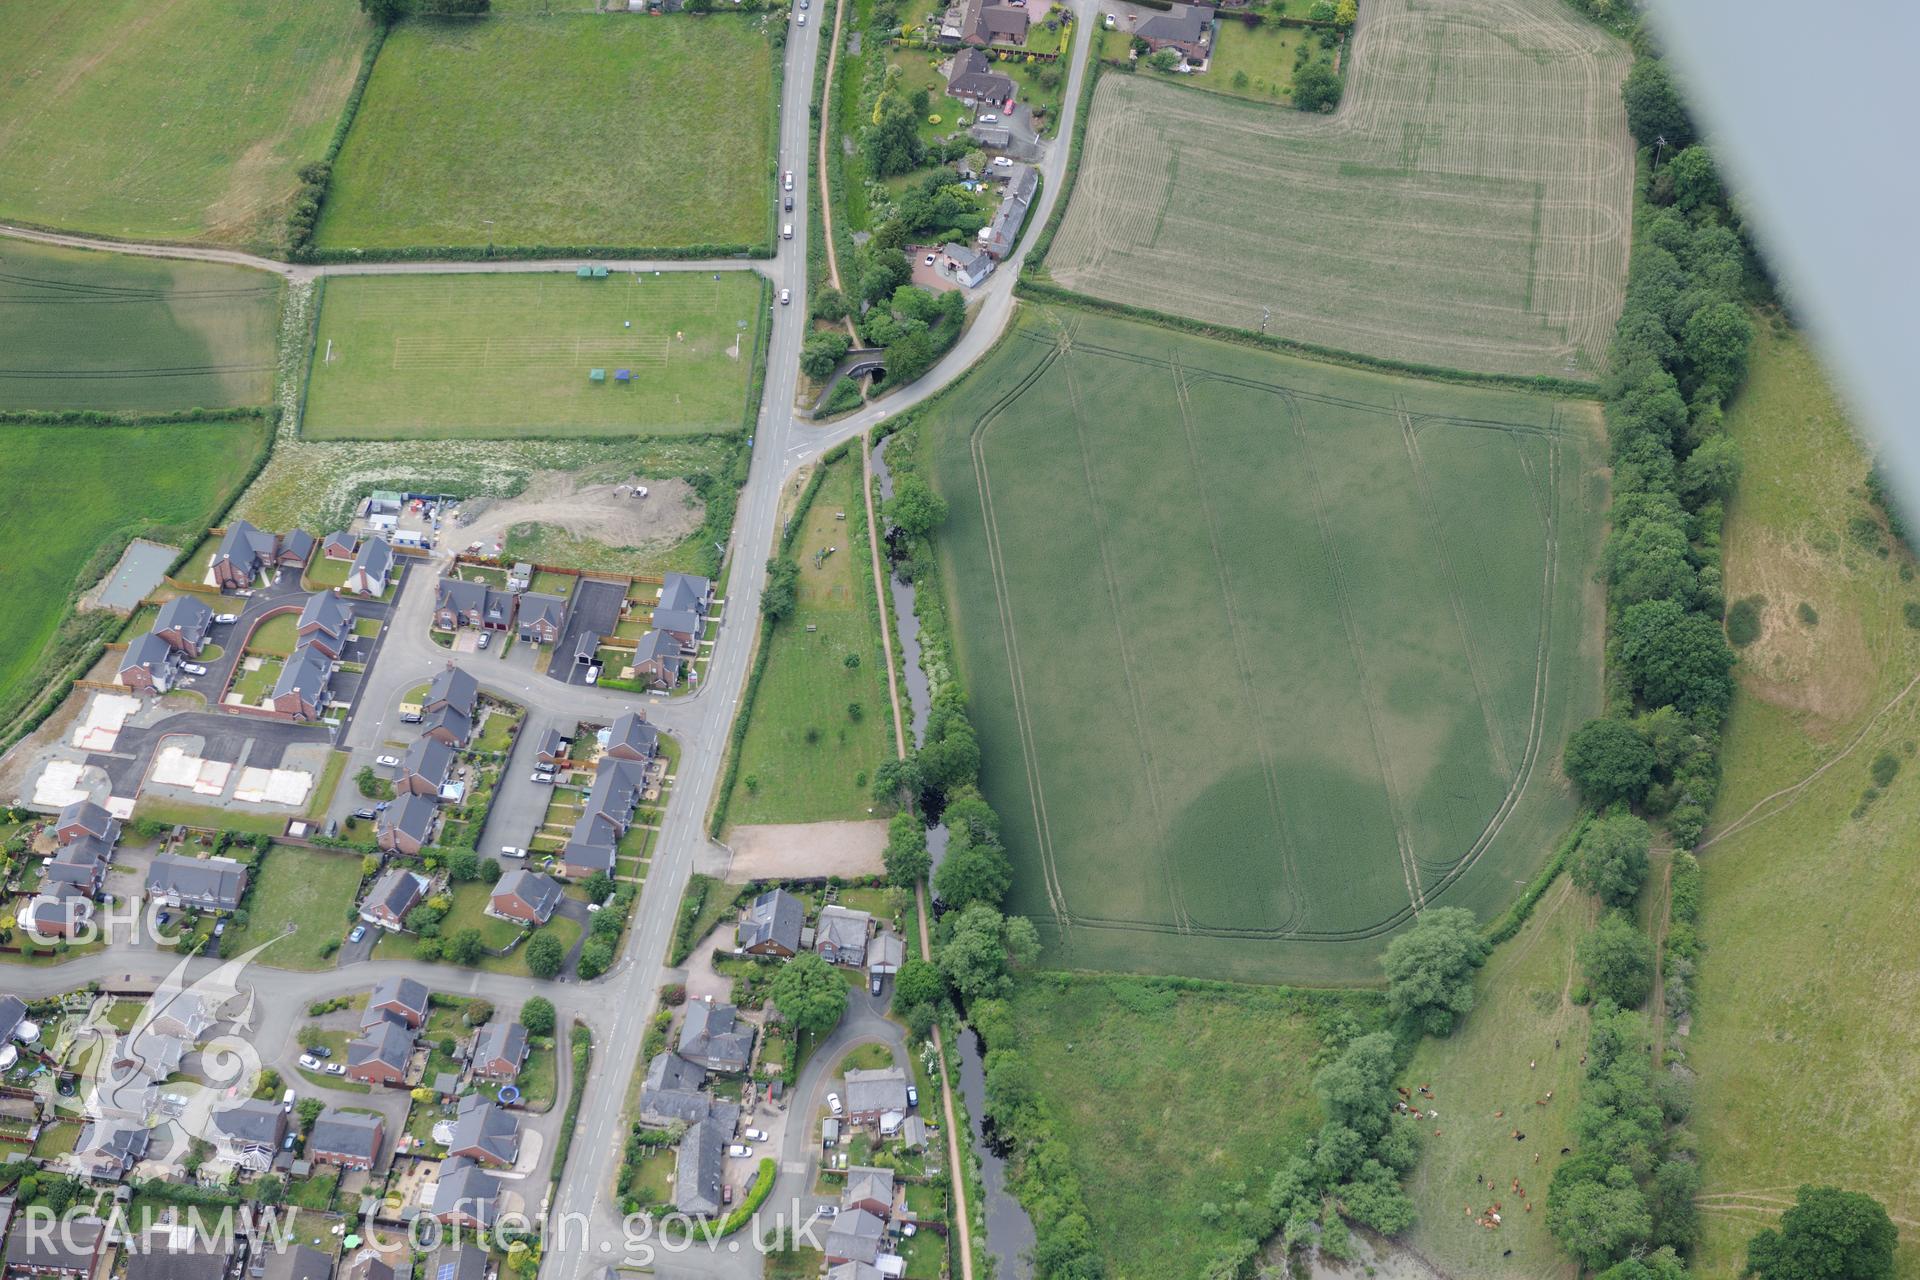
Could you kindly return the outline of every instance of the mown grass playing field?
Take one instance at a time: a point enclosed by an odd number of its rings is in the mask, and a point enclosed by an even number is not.
[[[1064,309],[1025,312],[1015,331],[927,421],[935,478],[953,510],[940,536],[966,684],[983,743],[983,775],[1017,863],[1013,908],[1037,920],[1052,964],[1265,980],[1376,981],[1374,955],[1419,905],[1462,905],[1490,914],[1542,860],[1575,809],[1554,765],[1566,731],[1596,709],[1599,650],[1591,568],[1606,494],[1595,468],[1598,422],[1593,406],[1360,373]]]
[[[765,309],[763,281],[751,272],[673,272],[582,281],[570,271],[447,276],[339,277],[326,281],[302,431],[309,439],[457,437],[680,435],[739,431]]]
[[[1428,6],[1408,0],[1380,0],[1365,5],[1349,54],[1345,103],[1332,117],[1237,101],[1136,75],[1107,74],[1096,88],[1079,174],[1046,266],[1058,284],[1094,296],[1341,350],[1426,365],[1490,372],[1593,378],[1602,368],[1624,296],[1634,155],[1617,91],[1628,64],[1627,47],[1554,0]]]
[[[321,159],[347,98],[373,30],[353,0],[85,0],[0,0],[0,185],[0,217],[112,237],[279,244],[281,222],[296,192],[298,167]]]
[[[871,772],[892,753],[893,742],[884,662],[874,609],[870,553],[865,540],[860,461],[855,453],[830,465],[790,552],[799,565],[798,607],[770,636],[764,671],[757,685],[726,814],[731,823],[781,823],[867,819],[872,803]],[[855,667],[845,665],[849,654],[859,659]],[[816,554],[835,548],[816,563]]]
[[[0,504],[0,596],[12,602],[6,642],[0,645],[0,708],[10,713],[26,691],[20,684],[41,657],[75,594],[110,566],[129,537],[145,536],[180,545],[197,538],[251,470],[267,444],[267,427],[250,419],[143,427],[10,425],[0,429],[0,471],[31,490],[31,499]]]
[[[1885,559],[1853,532],[1856,519],[1874,519],[1860,487],[1868,466],[1841,406],[1806,343],[1761,323],[1747,382],[1726,419],[1745,460],[1741,485],[1730,503],[1725,537],[1727,598],[1763,597],[1761,635],[1740,652],[1737,691],[1724,737],[1723,788],[1699,857],[1705,879],[1700,967],[1690,1036],[1675,1039],[1695,1080],[1691,1128],[1698,1138],[1704,1186],[1698,1199],[1704,1230],[1692,1273],[1729,1280],[1742,1272],[1747,1240],[1791,1204],[1800,1183],[1830,1184],[1875,1195],[1900,1227],[1897,1274],[1920,1276],[1920,1099],[1906,1073],[1920,1057],[1920,954],[1914,946],[1913,904],[1920,891],[1912,834],[1920,824],[1920,691],[1911,683],[1920,665],[1920,633],[1905,623],[1905,608],[1920,597],[1908,553],[1894,548]],[[1899,763],[1891,783],[1875,788],[1872,763],[1885,752]]]
[[[495,16],[478,20],[409,20],[391,32],[338,161],[316,239],[329,248],[508,245],[662,247],[765,243],[773,194],[774,53],[759,16],[668,17],[574,13],[549,16]]]
[[[0,242],[0,409],[154,412],[264,405],[271,399],[275,329],[282,282],[268,273],[239,267],[68,249],[11,240]]]

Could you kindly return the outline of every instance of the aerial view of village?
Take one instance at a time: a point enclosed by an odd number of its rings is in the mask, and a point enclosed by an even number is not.
[[[17,480],[0,531],[0,1249],[6,1280],[1580,1280],[1920,1278],[1920,1171],[1904,1068],[1920,1058],[1911,832],[1920,821],[1920,543],[1895,476],[1828,367],[1651,0],[593,0],[0,0],[0,469]]]

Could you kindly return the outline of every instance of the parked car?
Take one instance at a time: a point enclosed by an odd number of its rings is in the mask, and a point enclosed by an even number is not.
[[[603,904],[596,902],[589,902],[587,905],[587,911],[590,913],[596,913],[603,909]]]
[[[789,194],[784,197],[784,201],[783,210],[790,213],[794,207],[793,196]]]
[[[753,1147],[740,1144],[730,1144],[727,1149],[727,1155],[731,1158],[739,1158],[744,1159],[753,1157]]]
[[[480,650],[484,650],[488,648],[490,644],[491,637],[490,633],[483,632],[478,638],[476,648]]]
[[[379,766],[386,767],[397,767],[401,762],[399,757],[391,754],[377,756],[376,762]]]
[[[601,671],[601,667],[597,664],[589,668],[584,682],[591,685],[597,684]]]
[[[733,1186],[729,1183],[722,1186],[722,1201],[723,1205],[731,1205],[733,1201]]]
[[[363,923],[355,926],[348,936],[348,942],[357,944],[366,936],[366,927]]]
[[[171,919],[171,912],[168,910],[160,910],[156,917],[156,923],[161,926],[167,925]]]
[[[294,1132],[288,1132],[283,1141],[283,1150],[289,1152],[294,1150],[298,1135]]]
[[[754,1128],[748,1128],[743,1131],[743,1135],[748,1141],[763,1142],[768,1140],[769,1136],[767,1132]]]
[[[1013,167],[1014,162],[1010,157],[1002,156],[997,156],[991,162],[992,166],[996,167],[1007,168]]]
[[[501,856],[512,859],[525,859],[528,855],[528,851],[524,848],[503,845],[500,850]]]
[[[783,189],[786,191],[792,191],[794,186],[793,172],[790,169],[784,172]]]
[[[882,993],[882,977],[879,973],[870,974],[870,994],[875,997],[879,997]]]
[[[375,813],[383,812],[391,806],[392,801],[381,801],[374,806]]]
[[[299,1059],[299,1064],[302,1069],[312,1071],[321,1071],[321,1062],[310,1054],[302,1054]]]
[[[918,1107],[918,1097],[917,1086],[910,1083],[907,1087],[907,1093],[909,1105],[913,1107]]]
[[[282,1098],[282,1105],[283,1113],[292,1114],[297,1097],[296,1091],[292,1089],[287,1089]]]
[[[208,672],[208,668],[202,664],[188,663],[183,663],[181,667],[182,671],[190,675],[197,676],[205,676]]]
[[[536,772],[531,775],[531,779],[534,783],[550,785],[554,784],[556,780],[554,776],[550,774],[543,774]]]
[[[806,25],[807,19],[807,15],[805,12],[801,12],[797,18],[797,24],[803,27]]]
[[[374,810],[370,808],[363,808],[354,811],[352,816],[359,820],[368,821],[375,819],[376,815]]]
[[[330,1058],[333,1055],[331,1049],[323,1045],[308,1046],[306,1051],[313,1056],[322,1060]]]
[[[423,719],[422,715],[418,713],[403,713],[400,718],[402,723],[414,724],[421,723]]]
[[[999,119],[998,114],[989,112],[980,114],[978,118],[980,123],[987,124],[997,123]]]
[[[213,616],[212,623],[227,625],[237,622],[239,615],[232,613],[221,613]]]
[[[344,1076],[346,1073],[346,1068],[343,1064],[337,1063],[327,1063],[324,1068],[325,1073],[334,1076]]]
[[[839,1095],[833,1091],[827,1094],[827,1101],[831,1114],[837,1117],[843,1114],[843,1107]]]
[[[789,305],[791,298],[790,289],[786,288],[782,288],[780,292],[780,303],[783,305]]]
[[[793,237],[793,227],[791,223],[783,224],[782,238],[790,241]]]
[[[213,931],[213,936],[217,938],[223,936],[228,922],[224,918],[215,923]]]

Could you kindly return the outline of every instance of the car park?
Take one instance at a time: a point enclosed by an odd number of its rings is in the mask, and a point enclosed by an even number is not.
[[[376,764],[383,767],[397,767],[401,762],[399,757],[391,754],[377,756]]]

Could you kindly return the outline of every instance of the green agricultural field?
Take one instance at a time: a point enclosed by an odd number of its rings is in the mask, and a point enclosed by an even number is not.
[[[1231,1219],[1211,1220],[1206,1208],[1257,1198],[1323,1119],[1311,1082],[1323,1044],[1322,1019],[1347,1013],[1369,1031],[1380,1015],[1376,998],[1211,984],[1185,990],[1152,980],[1044,973],[1019,982],[1010,1003],[1015,1046],[1028,1067],[1026,1079],[1046,1103],[1081,1184],[1095,1238],[1113,1276],[1122,1280],[1198,1276],[1217,1247],[1244,1233]]]
[[[1054,964],[1255,980],[1371,981],[1377,951],[1418,905],[1459,905],[1493,914],[1564,831],[1576,807],[1554,764],[1568,729],[1597,710],[1600,615],[1591,573],[1605,504],[1595,407],[1506,392],[1435,385],[1327,366],[1067,309],[1027,312],[1012,334],[925,420],[933,478],[953,509],[939,539],[956,619],[957,656],[983,743],[985,789],[1001,814],[1017,868],[1013,908],[1036,919]]]
[[[0,243],[0,392],[0,410],[92,410],[134,413],[263,405],[270,401],[281,281],[268,273],[232,266],[69,249],[10,240]]]
[[[774,180],[774,52],[761,18],[745,16],[654,20],[578,13],[549,16],[496,16],[480,21],[409,21],[392,31],[337,163],[316,240],[327,248],[516,245],[661,247],[764,244],[769,237]]]
[[[281,223],[297,191],[299,166],[321,159],[344,107],[373,30],[352,0],[0,0],[0,179],[0,217],[111,237],[279,245]]]
[[[327,943],[340,944],[349,929],[345,912],[353,904],[362,879],[361,856],[281,845],[272,851],[259,872],[247,902],[248,922],[243,926],[229,926],[226,951],[236,955],[264,943],[273,942],[258,959],[267,966],[294,970],[323,970],[335,964]]]
[[[1840,405],[1807,345],[1761,324],[1746,386],[1726,420],[1742,449],[1746,468],[1729,509],[1725,538],[1727,597],[1763,596],[1762,635],[1739,653],[1738,688],[1725,738],[1723,789],[1700,858],[1705,877],[1701,959],[1691,1035],[1677,1040],[1695,1077],[1694,1129],[1701,1153],[1705,1234],[1693,1272],[1729,1280],[1741,1273],[1746,1240],[1790,1204],[1799,1183],[1828,1183],[1876,1195],[1901,1227],[1898,1275],[1920,1276],[1920,1168],[1915,1162],[1920,1103],[1904,1068],[1920,1058],[1920,954],[1914,946],[1913,905],[1920,891],[1912,834],[1920,825],[1920,712],[1912,677],[1920,665],[1920,633],[1904,623],[1904,609],[1920,597],[1908,554],[1894,548],[1886,559],[1854,532],[1855,521],[1873,519],[1860,488],[1867,466]],[[1885,752],[1899,765],[1894,780],[1869,801],[1873,763]]]
[[[302,432],[309,439],[411,440],[426,437],[681,435],[739,431],[752,374],[759,326],[765,319],[765,286],[756,274],[681,272],[641,277],[622,272],[598,281],[557,273],[453,276],[341,277],[326,282]],[[630,383],[615,380],[620,369],[632,371]],[[588,377],[596,367],[606,372],[604,382]]]
[[[766,665],[754,697],[727,814],[732,823],[804,822],[869,817],[871,772],[891,754],[893,741],[883,654],[874,610],[870,552],[866,539],[859,456],[855,452],[830,465],[789,552],[800,566],[798,608],[769,636]],[[849,715],[853,702],[861,706],[858,720]],[[848,655],[858,656],[858,667],[846,666]],[[837,548],[817,564],[816,553]]]
[[[1573,949],[1596,915],[1591,901],[1562,876],[1547,892],[1522,930],[1496,950],[1476,981],[1477,1005],[1450,1039],[1422,1039],[1401,1081],[1405,1087],[1430,1086],[1432,1100],[1417,1099],[1441,1116],[1422,1127],[1423,1157],[1406,1184],[1420,1212],[1409,1241],[1444,1274],[1498,1280],[1573,1280],[1576,1269],[1546,1229],[1544,1197],[1561,1148],[1568,1145],[1583,1078],[1580,1060],[1588,1040],[1588,1016],[1570,997],[1579,980]],[[1483,1211],[1494,1199],[1502,1202],[1503,1223],[1496,1231],[1481,1226],[1465,1210]],[[1511,1138],[1516,1129],[1526,1134],[1524,1143]]]
[[[1465,0],[1442,7],[1406,0],[1369,0],[1346,61],[1346,101],[1332,117],[1191,90],[1146,74],[1104,74],[1094,95],[1078,177],[1045,265],[1056,283],[1079,292],[1329,348],[1429,366],[1590,379],[1602,371],[1625,292],[1634,158],[1618,90],[1629,63],[1628,48],[1557,0]],[[1236,69],[1259,81],[1261,39],[1286,43],[1285,34],[1253,37],[1230,23],[1221,38],[1227,93]]]
[[[138,535],[175,543],[191,542],[227,503],[267,446],[268,431],[261,421],[250,419],[147,427],[103,426],[9,426],[0,431],[0,473],[29,484],[34,500],[7,503],[0,510],[0,597],[14,602],[7,642],[0,646],[0,724],[10,720],[33,690],[31,675],[59,629],[74,594],[106,572],[129,539]]]

